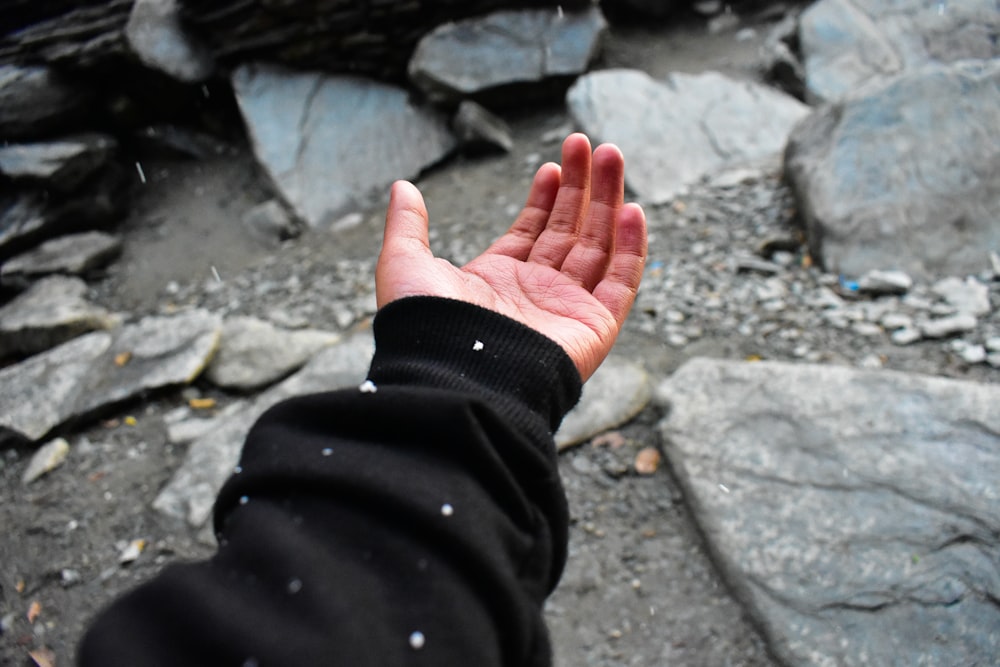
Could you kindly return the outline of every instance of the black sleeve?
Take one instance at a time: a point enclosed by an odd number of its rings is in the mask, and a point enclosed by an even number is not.
[[[573,363],[557,344],[511,319],[465,303],[427,296],[397,300],[380,311],[374,323],[376,351],[365,386],[298,398],[277,405],[261,417],[247,438],[239,467],[221,491],[214,511],[219,551],[207,562],[174,565],[110,606],[95,620],[79,649],[80,665],[226,665],[253,667],[280,665],[336,665],[533,666],[551,663],[542,610],[543,600],[559,580],[565,557],[568,517],[551,435],[580,394],[580,380]]]

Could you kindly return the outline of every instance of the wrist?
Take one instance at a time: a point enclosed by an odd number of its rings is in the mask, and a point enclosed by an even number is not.
[[[549,433],[555,432],[565,414],[579,399],[582,383],[574,363],[557,343],[526,325],[493,311],[461,301],[438,297],[421,296],[405,298],[389,303],[377,313],[374,324],[376,349],[368,377],[375,385],[422,386],[461,391],[485,400],[515,424],[533,431],[542,428]]]

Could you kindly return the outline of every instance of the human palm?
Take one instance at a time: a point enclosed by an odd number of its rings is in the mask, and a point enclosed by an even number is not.
[[[376,270],[377,306],[408,296],[438,296],[466,301],[513,318],[551,338],[567,352],[585,382],[608,354],[632,305],[641,278],[646,254],[645,215],[637,204],[624,204],[624,158],[614,145],[601,145],[592,155],[589,141],[583,134],[573,134],[563,143],[562,166],[548,162],[537,171],[525,206],[511,228],[478,257],[460,268],[433,255],[428,242],[428,216],[421,194],[412,184],[402,181],[394,184],[386,219],[385,237]]]

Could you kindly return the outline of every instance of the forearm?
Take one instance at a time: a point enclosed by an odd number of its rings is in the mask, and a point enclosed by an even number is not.
[[[436,665],[525,665],[548,659],[541,605],[558,578],[565,555],[567,517],[550,432],[579,395],[579,382],[571,363],[554,343],[511,321],[464,304],[415,298],[390,305],[376,319],[377,350],[370,376],[376,391],[349,390],[294,399],[268,411],[249,435],[239,470],[221,492],[216,512],[220,551],[207,563],[176,566],[116,604],[100,618],[80,651],[82,664],[241,664],[251,658],[259,664],[407,664],[414,656]]]

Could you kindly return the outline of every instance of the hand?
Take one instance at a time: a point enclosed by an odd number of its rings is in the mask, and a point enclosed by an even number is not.
[[[438,296],[466,301],[516,319],[557,342],[571,357],[585,382],[608,355],[634,300],[643,271],[647,249],[645,216],[639,204],[624,204],[624,158],[616,145],[602,144],[593,153],[587,136],[573,133],[562,146],[562,166],[548,162],[536,172],[525,206],[510,229],[481,255],[461,268],[433,256],[428,240],[428,215],[421,193],[409,182],[399,181],[393,185],[387,214],[383,246],[376,268],[376,292],[378,307],[407,296]]]

